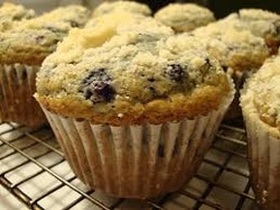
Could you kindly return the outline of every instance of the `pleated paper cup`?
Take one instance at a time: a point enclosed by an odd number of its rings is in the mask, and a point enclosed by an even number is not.
[[[242,106],[242,111],[246,126],[248,147],[248,158],[252,180],[252,186],[255,193],[257,202],[262,208],[272,210],[278,210],[280,206],[280,133],[278,129],[270,126],[262,121],[260,119],[256,109],[253,104],[253,100],[247,100],[243,99],[241,104]]]
[[[35,83],[36,74],[40,68],[37,66],[31,66],[20,64],[8,65],[0,64],[0,117],[1,121],[8,122],[6,121],[14,122],[26,125],[32,127],[38,126],[42,124],[47,122],[44,114],[41,109],[39,103],[34,99],[33,95],[36,90]]]
[[[190,180],[198,168],[211,144],[214,136],[223,117],[227,109],[233,98],[234,92],[220,105],[218,110],[213,111],[204,116],[198,116],[193,119],[186,119],[176,122],[168,122],[156,125],[150,124],[123,126],[113,126],[106,124],[92,124],[86,120],[79,121],[73,118],[67,118],[51,112],[42,107],[55,134],[61,146],[66,158],[76,175],[85,183],[93,188],[118,197],[133,198],[140,198],[155,197],[170,192],[176,191],[185,183]]]

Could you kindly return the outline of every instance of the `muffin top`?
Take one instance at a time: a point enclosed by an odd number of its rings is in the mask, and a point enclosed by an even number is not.
[[[266,43],[271,49],[271,53],[274,54],[277,52],[277,48],[279,47],[280,43],[280,15],[267,11],[259,9],[241,9],[238,14],[232,16],[233,22],[238,30],[249,29],[253,34],[257,36],[262,37],[265,39]]]
[[[233,13],[222,19],[214,23],[200,29],[198,29],[196,33],[203,35],[211,36],[215,36],[218,34],[222,33],[226,30],[234,28],[235,30],[242,31],[247,30],[251,32],[254,36],[260,37],[264,39],[272,54],[278,53],[276,52],[280,44],[280,15],[267,11],[259,9],[240,9],[238,13]]]
[[[132,13],[128,11],[121,11],[117,10],[102,15],[90,18],[90,19],[85,26],[86,28],[90,28],[102,25],[112,25],[136,23],[134,22],[136,21],[140,22],[139,21],[148,19],[152,19],[152,17],[150,16],[145,16],[141,14],[137,13]]]
[[[233,69],[237,71],[246,71],[258,68],[262,65],[265,60],[269,55],[269,51],[263,39],[259,37],[255,36],[249,31],[238,31],[234,29],[228,29],[222,34],[214,38],[211,38],[207,41],[206,46],[207,51],[218,59],[224,67]]]
[[[192,35],[199,37],[204,41],[208,52],[219,59],[219,60],[225,68],[231,68],[238,71],[246,71],[258,68],[262,65],[266,58],[269,57],[270,53],[268,46],[263,38],[255,35],[248,29],[244,28],[239,30],[236,26],[235,22],[237,22],[230,17],[226,18],[210,24],[206,26],[198,28],[191,32]]]
[[[31,9],[27,9],[25,8],[21,5],[17,5],[10,3],[4,2],[2,6],[0,8],[0,31],[4,31],[9,29],[12,28],[13,23],[21,20],[33,18],[35,15],[35,11]]]
[[[74,27],[79,27],[84,26],[89,17],[89,11],[81,6],[70,6],[66,7],[61,7],[43,15],[29,20],[20,21],[17,26],[7,31],[0,33],[1,46],[0,47],[0,63],[10,64],[13,63],[22,63],[30,65],[40,65],[44,58],[56,49],[56,44],[64,38],[67,35],[69,30]]]
[[[125,12],[136,13],[141,14],[147,16],[151,15],[151,9],[146,5],[138,2],[130,1],[116,1],[108,2],[110,1],[105,1],[102,3],[93,10],[92,16],[95,17],[113,12],[117,11],[121,12]]]
[[[268,124],[273,127],[280,129],[280,67],[279,69],[280,63],[280,57],[278,56],[271,59],[268,59],[256,74],[249,80],[241,99],[242,105],[247,106],[247,104],[253,103],[253,106],[256,110],[259,117],[264,123]]]
[[[131,13],[116,11],[94,18],[90,19],[84,28],[75,28],[70,31],[68,36],[58,45],[56,52],[51,55],[47,58],[48,62],[54,65],[61,63],[77,63],[83,54],[86,49],[92,48],[100,46],[105,42],[111,39],[113,36],[122,31],[128,30],[132,30],[134,28],[140,32],[141,30],[146,31],[153,30],[154,27],[157,31],[158,35],[163,34],[166,36],[174,34],[173,33],[172,29],[161,24],[156,21],[151,17],[146,17],[142,15]]]
[[[90,13],[85,7],[78,5],[71,5],[63,7],[59,7],[44,14],[35,18],[28,20],[20,22],[18,26],[18,30],[31,29],[47,29],[55,31],[64,31],[67,33],[71,28],[76,27],[81,27],[85,25],[89,18],[90,14]]]
[[[181,36],[175,37],[161,32],[155,27],[144,27],[138,26],[130,26],[118,31],[116,35],[99,47],[86,49],[78,63],[65,63],[54,65],[46,58],[37,78],[37,90],[36,97],[47,109],[65,116],[89,120],[93,123],[108,123],[114,125],[150,123],[156,124],[174,120],[179,120],[186,117],[192,118],[198,115],[203,115],[217,108],[228,94],[230,90],[228,78],[217,61],[200,48],[200,44],[198,48],[192,43],[198,43],[199,39],[191,36],[185,37]],[[181,47],[182,40],[185,47]]]
[[[239,26],[237,22],[235,23],[237,28],[240,27],[241,30],[244,27],[250,28],[249,29],[252,33],[258,36],[264,37],[269,34],[272,36],[280,36],[279,32],[280,22],[280,17],[278,14],[270,12],[265,10],[257,9],[241,9],[237,14],[233,14],[230,18],[234,19],[232,20],[237,19],[241,21],[240,25]]]
[[[272,22],[279,19],[279,15],[275,13],[268,11],[260,9],[249,8],[247,9],[240,9],[238,13],[239,14],[239,18],[244,21],[270,21]]]
[[[198,5],[190,3],[172,3],[160,9],[155,15],[154,14],[155,19],[170,27],[176,32],[185,32],[193,30],[198,27],[206,25],[211,22],[215,20],[213,13],[208,9]]]
[[[217,25],[221,28],[220,33],[221,33],[228,28],[235,28],[235,29],[240,31],[247,30],[251,31],[254,35],[265,38],[267,35],[274,36],[279,36],[279,25],[280,17],[278,14],[263,10],[259,9],[242,9],[238,11],[239,12],[229,14],[228,16],[213,23],[206,26],[210,29],[209,32],[216,33],[218,32],[215,30],[216,25]]]

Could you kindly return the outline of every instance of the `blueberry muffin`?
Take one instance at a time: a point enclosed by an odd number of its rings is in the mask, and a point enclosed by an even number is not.
[[[267,11],[259,9],[242,9],[235,13],[231,13],[226,17],[220,20],[205,27],[199,28],[197,33],[208,36],[215,36],[222,33],[227,30],[233,28],[238,31],[249,31],[255,36],[263,38],[269,49],[271,54],[276,54],[280,43],[279,26],[280,28],[280,15]]]
[[[143,15],[138,13],[134,13],[127,11],[121,11],[118,10],[108,13],[95,17],[91,18],[88,22],[85,27],[88,28],[92,27],[96,27],[98,25],[106,24],[106,25],[110,24],[114,24],[115,25],[117,23],[124,24],[128,23],[127,24],[135,23],[135,21],[139,21],[148,19],[152,19],[152,17]]]
[[[202,50],[199,40],[194,37],[170,36],[169,30],[138,24],[117,28],[115,35],[97,47],[89,48],[74,62],[54,64],[53,59],[46,58],[38,74],[36,86],[37,90],[35,96],[43,108],[70,165],[79,178],[87,185],[115,196],[139,198],[153,197],[177,190],[193,176],[209,146],[223,116],[233,96],[234,91],[231,83],[218,62]]]
[[[213,38],[209,38],[206,44],[207,51],[218,59],[225,68],[230,68],[236,71],[246,71],[259,68],[263,63],[268,56],[269,58],[269,50],[266,45],[264,40],[260,37],[255,36],[249,31],[238,31],[233,28],[229,28],[222,33],[223,34],[218,35]]]
[[[174,34],[171,28],[167,27],[150,17],[145,17],[142,15],[131,13],[115,11],[108,14],[103,15],[99,17],[93,18],[88,21],[84,28],[75,28],[70,31],[68,36],[64,38],[63,42],[59,44],[56,51],[48,57],[48,64],[58,65],[60,63],[77,63],[80,57],[82,56],[86,49],[93,48],[100,46],[104,44],[104,42],[108,41],[118,33],[124,31],[136,30],[140,33],[149,31],[153,30],[153,33],[157,33],[159,37],[160,36],[170,36]],[[119,42],[113,42],[116,44]]]
[[[156,20],[172,28],[175,32],[179,33],[182,32],[186,32],[194,30],[196,28],[207,25],[209,23],[215,21],[215,18],[212,12],[208,9],[204,7],[191,3],[172,3],[162,8],[162,9],[156,12],[154,16]]]
[[[105,1],[102,3],[93,10],[92,16],[95,17],[99,16],[113,12],[119,11],[120,12],[127,12],[139,14],[146,16],[150,16],[152,12],[150,8],[146,5],[142,3],[131,1]]]
[[[0,93],[1,101],[0,118],[5,121],[11,121],[30,126],[37,126],[47,121],[46,120],[38,104],[32,96],[35,91],[35,76],[41,64],[45,57],[55,50],[57,43],[61,41],[67,34],[70,29],[74,27],[80,27],[84,25],[89,17],[90,13],[84,8],[80,6],[68,6],[70,7],[59,8],[50,12],[29,20],[22,20],[14,27],[4,32],[0,33],[1,44],[0,49],[0,88],[1,86]]]
[[[8,30],[13,27],[13,24],[17,22],[25,19],[29,19],[35,17],[35,11],[31,9],[27,9],[25,8],[21,5],[16,5],[11,3],[5,2],[4,2],[0,8],[0,31],[3,31]]]
[[[2,40],[1,49],[0,62],[5,64],[18,63],[33,65],[40,65],[47,55],[48,55],[55,50],[57,45],[63,38],[67,36],[70,29],[84,26],[89,18],[89,11],[81,6],[69,6],[59,8],[35,18],[29,20],[21,21],[16,28],[0,34],[1,40]]]
[[[241,110],[239,104],[239,100],[240,94],[239,90],[242,89],[245,80],[251,76],[263,63],[269,56],[269,50],[264,41],[261,37],[254,36],[251,32],[247,31],[226,30],[222,36],[216,39],[212,39],[207,46],[207,51],[212,55],[218,58],[221,63],[226,71],[231,77],[235,84],[236,91],[236,95],[225,117],[225,118],[229,123],[234,119],[238,119],[242,118]]]
[[[218,58],[226,72],[230,74],[234,81],[237,90],[235,99],[226,116],[228,120],[236,119],[241,117],[241,110],[239,106],[239,91],[242,87],[245,79],[254,73],[270,55],[270,50],[266,43],[265,39],[252,33],[250,27],[246,27],[245,23],[242,23],[244,28],[237,27],[242,21],[235,19],[235,13],[225,18],[214,23],[210,23],[209,25],[197,29],[192,32],[193,36],[201,37],[201,39],[207,40],[206,45],[207,51],[212,55]]]
[[[277,53],[277,50],[280,44],[280,30],[279,32],[280,24],[280,15],[267,11],[259,9],[241,9],[238,13],[234,18],[238,19],[240,21],[236,21],[235,27],[240,30],[245,28],[245,29],[249,28],[250,31],[255,35],[261,37],[265,39],[267,45],[271,51],[272,55],[273,54]]]
[[[198,28],[190,33],[193,35],[199,37],[206,42],[206,46],[209,53],[218,58],[224,67],[225,69],[230,68],[236,71],[246,71],[259,68],[263,63],[265,59],[269,57],[269,49],[266,45],[265,41],[262,37],[254,35],[248,26],[248,28],[238,29],[236,21],[229,16],[216,22],[210,24],[204,27]]]
[[[280,111],[279,107],[280,101],[280,85],[280,71],[279,67],[280,63],[280,57],[268,59],[258,72],[251,77],[247,82],[241,96],[241,105],[247,131],[248,149],[248,157],[251,175],[252,177],[252,184],[258,203],[265,209],[275,210],[279,208],[280,204],[280,171],[279,167],[280,161],[279,153],[280,147]]]

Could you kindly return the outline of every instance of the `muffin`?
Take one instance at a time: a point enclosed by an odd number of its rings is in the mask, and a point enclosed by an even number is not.
[[[238,31],[249,31],[255,36],[263,38],[265,42],[270,50],[270,54],[276,54],[278,48],[280,44],[280,36],[279,32],[280,22],[280,15],[267,11],[259,9],[255,9],[251,8],[252,9],[242,9],[235,13],[230,14],[226,17],[208,25],[206,27],[198,28],[196,33],[206,36],[215,36],[222,33],[227,30],[233,28]]]
[[[18,23],[15,23],[17,26],[0,34],[1,43],[0,52],[0,95],[1,99],[0,106],[0,118],[4,121],[10,121],[15,122],[29,126],[38,126],[41,124],[46,122],[46,119],[38,104],[32,95],[35,93],[35,76],[41,64],[45,57],[55,50],[57,43],[63,39],[71,28],[76,27],[83,26],[86,22],[89,16],[89,12],[84,8],[80,6],[70,6],[63,8],[59,8],[43,15],[29,20],[23,20]]]
[[[151,30],[156,27],[157,32],[153,31],[160,36],[170,36],[174,34],[171,28],[165,26],[157,21],[151,17],[146,17],[142,15],[128,12],[119,11],[115,11],[98,17],[92,18],[88,21],[84,28],[77,28],[73,29],[69,32],[68,36],[64,38],[63,42],[59,44],[56,51],[50,55],[47,59],[49,64],[57,65],[60,63],[75,63],[79,62],[80,57],[82,56],[86,49],[93,48],[103,45],[107,41],[108,41],[118,33],[122,31],[128,31],[134,28],[140,33],[143,31]]]
[[[38,74],[36,86],[37,90],[35,96],[41,105],[50,123],[70,165],[77,176],[85,183],[93,188],[118,197],[143,198],[153,197],[177,190],[193,176],[210,144],[224,113],[233,97],[234,88],[218,62],[202,50],[198,39],[193,37],[185,38],[170,35],[170,29],[137,24],[117,28],[115,35],[97,47],[84,49],[83,54],[73,62],[55,63],[52,55],[45,60]],[[77,36],[76,40],[84,40],[86,36],[81,34],[82,39]]]
[[[226,72],[232,77],[235,83],[236,90],[236,96],[225,118],[230,121],[233,119],[237,119],[242,117],[241,110],[239,104],[239,99],[240,95],[239,90],[243,88],[244,80],[257,71],[257,70],[270,55],[271,50],[267,45],[264,37],[256,35],[252,30],[252,27],[243,20],[237,19],[235,13],[225,18],[210,24],[204,27],[201,27],[191,32],[194,36],[201,37],[201,39],[207,40],[206,45],[207,51],[212,55],[218,58]]]
[[[170,27],[176,32],[178,33],[191,31],[199,27],[204,26],[211,22],[215,21],[215,18],[213,13],[208,9],[204,7],[191,3],[172,3],[162,8],[158,11],[155,13],[154,18],[158,21]]]
[[[248,157],[253,189],[256,195],[257,202],[265,209],[273,210],[279,209],[280,203],[280,170],[279,166],[280,162],[279,152],[280,146],[280,122],[279,118],[280,114],[279,106],[280,102],[280,94],[279,90],[280,78],[280,57],[268,59],[258,72],[251,77],[246,83],[241,95],[241,105],[247,131],[248,153]]]
[[[238,31],[233,29],[229,29],[225,31],[221,35],[214,38],[210,38],[206,45],[207,51],[218,59],[225,68],[230,68],[236,71],[245,71],[258,68],[262,65],[266,58],[269,57],[269,51],[263,39],[259,37],[255,36],[249,31]]]
[[[229,109],[225,116],[225,120],[231,123],[232,120],[237,120],[242,117],[241,110],[239,105],[240,89],[242,89],[245,80],[251,76],[263,63],[269,56],[269,50],[265,43],[265,41],[260,37],[255,36],[248,31],[237,31],[233,29],[231,30],[229,29],[224,32],[224,34],[216,39],[212,39],[207,46],[207,51],[212,55],[218,58],[221,63],[226,71],[231,77],[235,83],[236,93],[235,97]]]
[[[0,8],[0,31],[2,31],[9,30],[13,25],[16,22],[26,19],[34,18],[35,16],[35,11],[31,9],[27,9],[25,8],[21,5],[16,5],[11,3],[5,2],[4,2]]]
[[[235,27],[238,29],[250,28],[248,29],[255,35],[264,38],[266,43],[270,50],[271,54],[273,54],[277,53],[277,50],[280,45],[280,34],[279,30],[280,26],[280,15],[267,11],[259,9],[241,9],[238,13],[234,18],[238,19],[240,21],[236,21]]]
[[[152,12],[150,8],[146,5],[142,3],[131,1],[114,1],[110,2],[108,1],[104,1],[104,2],[97,6],[93,11],[92,16],[95,17],[99,16],[113,12],[119,11],[120,12],[127,12],[139,14],[146,16],[150,16]]]

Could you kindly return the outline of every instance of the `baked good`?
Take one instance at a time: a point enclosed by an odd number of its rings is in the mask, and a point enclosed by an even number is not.
[[[225,69],[231,68],[235,71],[248,71],[259,68],[263,63],[268,56],[269,58],[269,50],[266,45],[264,40],[260,37],[255,36],[249,31],[243,30],[245,31],[238,31],[233,28],[229,28],[221,34],[209,39],[206,44],[207,51],[212,55],[218,58]]]
[[[46,122],[45,117],[38,104],[33,97],[35,90],[35,80],[36,74],[41,64],[45,57],[55,50],[57,43],[63,39],[71,28],[76,27],[83,26],[91,13],[81,6],[70,6],[68,7],[58,8],[50,12],[29,20],[23,20],[18,23],[15,23],[17,26],[1,33],[0,34],[1,43],[0,52],[0,85],[1,89],[0,93],[1,97],[0,108],[0,118],[4,121],[11,121],[30,126],[37,126]]]
[[[35,11],[31,9],[27,9],[25,8],[21,5],[17,5],[12,3],[6,2],[4,2],[0,8],[0,31],[3,31],[8,30],[14,26],[12,25],[16,22],[26,19],[34,18],[35,16]]]
[[[269,49],[271,54],[275,54],[280,44],[280,36],[279,32],[280,22],[280,15],[267,11],[259,9],[249,8],[251,9],[242,9],[235,13],[231,13],[226,17],[214,23],[208,25],[202,28],[198,28],[198,33],[202,35],[209,36],[215,36],[218,34],[222,33],[229,28],[233,28],[239,31],[249,31],[255,36],[263,38]]]
[[[269,56],[269,50],[265,43],[264,39],[260,37],[255,36],[249,31],[238,31],[234,29],[229,29],[224,32],[224,34],[208,42],[207,47],[207,51],[212,55],[218,58],[221,63],[226,71],[231,77],[235,83],[236,93],[235,97],[224,119],[230,122],[234,119],[239,119],[242,117],[241,110],[239,104],[239,99],[240,95],[239,90],[242,89],[245,80],[257,70]]]
[[[204,7],[191,3],[171,3],[166,6],[162,8],[155,13],[154,18],[158,21],[170,27],[176,32],[178,33],[191,31],[199,27],[204,26],[211,22],[215,21],[215,18],[213,13],[208,9]]]
[[[206,42],[206,47],[209,53],[214,56],[217,57],[222,64],[224,68],[231,76],[235,82],[236,92],[236,96],[226,115],[226,120],[232,121],[232,119],[237,119],[242,117],[239,102],[239,91],[242,87],[245,79],[247,78],[255,72],[271,54],[271,50],[267,45],[266,41],[262,35],[256,33],[253,25],[259,21],[250,21],[245,18],[238,18],[237,13],[234,13],[218,21],[197,29],[192,32],[193,35],[200,37],[205,40],[205,36],[209,39]],[[241,10],[240,13],[244,11],[251,11],[249,10]],[[261,23],[264,24],[264,19]]]
[[[280,99],[279,88],[280,80],[280,71],[279,67],[280,63],[280,57],[276,57],[266,61],[257,73],[256,73],[246,82],[245,87],[241,93],[241,105],[247,131],[248,153],[248,157],[253,188],[255,193],[257,202],[265,209],[277,210],[280,205],[280,171],[279,167],[280,131],[280,111],[279,107]]]
[[[247,71],[253,69],[259,68],[263,63],[268,56],[269,58],[269,50],[264,39],[263,38],[252,33],[249,27],[245,28],[245,23],[243,28],[238,30],[236,20],[226,16],[226,18],[210,24],[206,26],[198,28],[190,33],[193,35],[199,37],[206,42],[206,47],[209,53],[216,57],[220,60],[225,69],[231,68],[235,71]]]
[[[272,12],[259,9],[241,9],[238,13],[234,18],[238,19],[240,21],[236,21],[236,25],[235,27],[239,29],[249,28],[250,31],[255,35],[264,38],[268,47],[270,48],[272,54],[278,53],[277,52],[277,50],[280,44],[280,35],[279,31],[280,23],[280,15],[273,13]]]
[[[110,13],[118,11],[119,12],[128,12],[132,13],[141,14],[145,16],[150,16],[152,12],[150,8],[145,4],[139,2],[131,1],[104,1],[104,2],[98,5],[93,11],[92,16],[95,17]]]
[[[36,86],[37,90],[35,96],[44,110],[69,163],[76,174],[83,182],[97,190],[101,190],[114,196],[140,198],[153,197],[176,190],[193,176],[211,142],[225,111],[233,97],[233,87],[218,62],[201,49],[200,41],[194,37],[171,36],[170,30],[138,24],[117,28],[115,35],[98,47],[85,49],[83,54],[74,62],[54,63],[52,55],[45,60],[38,74]]]
[[[88,28],[97,27],[101,25],[105,25],[128,24],[135,23],[135,21],[139,22],[143,20],[150,20],[154,21],[151,16],[144,16],[143,14],[135,13],[128,11],[122,11],[116,10],[99,16],[93,17],[88,21],[85,27]]]
[[[167,36],[170,36],[174,34],[171,28],[165,26],[157,21],[151,17],[145,17],[145,16],[133,13],[120,11],[115,11],[101,16],[90,19],[87,23],[84,28],[77,28],[73,29],[69,32],[68,36],[64,38],[63,42],[59,44],[56,51],[50,55],[47,59],[49,64],[57,65],[60,63],[75,63],[79,62],[80,57],[82,56],[86,49],[93,48],[100,46],[104,44],[104,42],[108,41],[118,33],[122,31],[129,30],[133,28],[139,32],[143,31],[152,30],[160,36],[160,34]],[[157,31],[153,30],[154,27]]]
[[[0,60],[1,63],[9,64],[12,63],[21,63],[31,65],[40,65],[47,55],[56,50],[57,43],[61,41],[68,33],[70,29],[84,26],[89,18],[89,11],[85,8],[81,6],[68,6],[58,8],[40,16],[29,20],[21,21],[18,26],[4,33],[0,34],[2,42]]]

